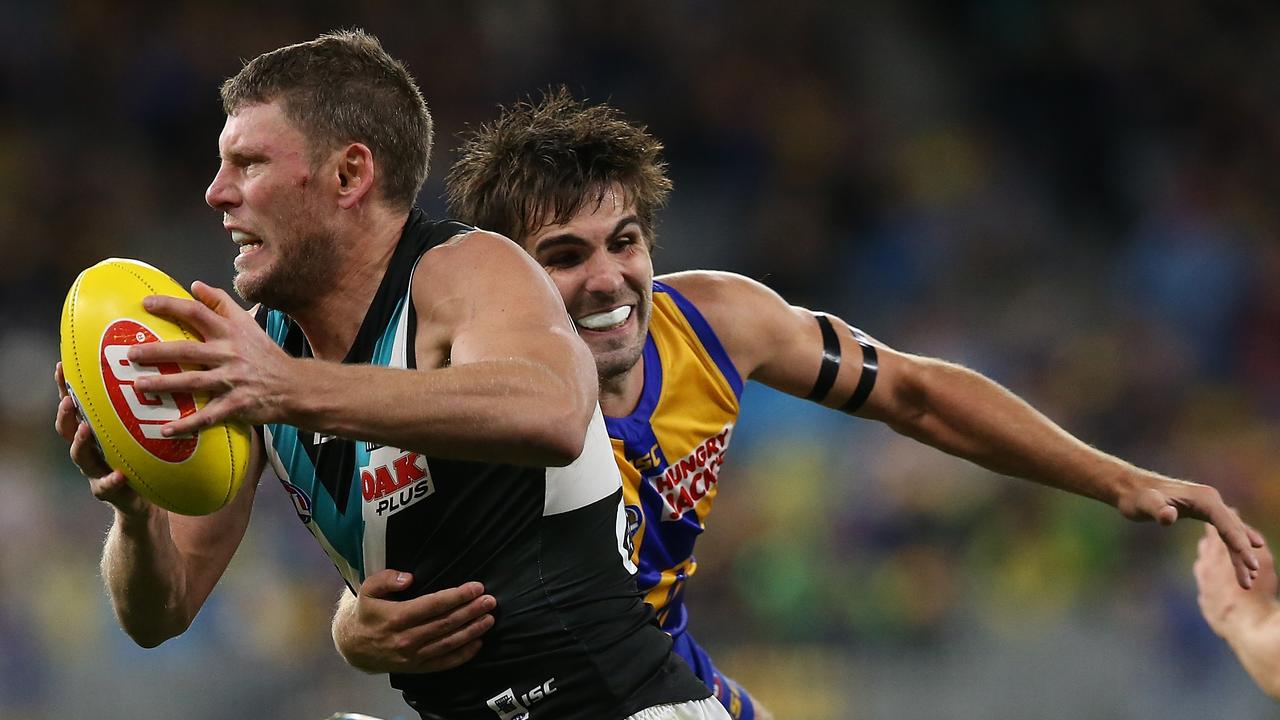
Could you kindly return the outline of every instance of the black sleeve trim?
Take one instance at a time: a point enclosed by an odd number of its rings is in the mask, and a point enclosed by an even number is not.
[[[865,334],[849,325],[850,331],[855,341],[862,347],[863,353],[862,370],[857,387],[847,402],[839,409],[843,412],[852,414],[859,410],[868,398],[874,386],[878,370],[878,356],[874,346]]]
[[[820,402],[827,397],[837,377],[841,358],[841,351],[838,337],[829,320],[825,314],[814,314],[821,330],[823,342],[823,356],[818,376],[812,389],[807,397],[808,400]]]

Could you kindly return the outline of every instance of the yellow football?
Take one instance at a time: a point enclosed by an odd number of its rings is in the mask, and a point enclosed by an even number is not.
[[[164,424],[195,413],[209,399],[197,393],[147,394],[134,390],[133,381],[144,375],[177,373],[183,368],[174,362],[149,367],[132,363],[127,356],[129,346],[166,340],[203,340],[194,330],[143,310],[142,301],[146,295],[166,295],[190,299],[191,295],[169,276],[151,265],[134,260],[111,258],[84,270],[70,288],[62,310],[60,350],[65,379],[82,419],[89,424],[107,464],[124,474],[133,489],[158,506],[185,515],[203,515],[217,510],[234,498],[243,480],[250,451],[250,430],[241,424],[221,424],[204,429],[195,435],[164,437],[160,431]]]

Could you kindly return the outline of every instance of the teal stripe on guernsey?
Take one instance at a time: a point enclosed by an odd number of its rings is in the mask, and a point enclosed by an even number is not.
[[[384,366],[391,366],[391,359],[396,337],[400,328],[400,317],[405,307],[405,300],[403,296],[397,303],[388,321],[386,329],[374,345],[370,364]],[[358,462],[357,467],[361,466],[364,462]]]
[[[278,345],[282,343],[287,332],[288,325],[284,314],[275,310],[268,311],[266,330],[268,334]]]
[[[342,514],[328,491],[317,478],[315,468],[295,427],[273,423],[268,425],[273,446],[288,477],[280,479],[300,490],[310,503],[310,520],[307,524],[310,530],[323,536],[323,541],[364,577],[363,541],[364,524],[359,512]],[[352,492],[358,495],[360,486],[358,482],[352,486]],[[359,507],[359,498],[355,497],[349,507]],[[357,454],[363,451],[357,447]]]

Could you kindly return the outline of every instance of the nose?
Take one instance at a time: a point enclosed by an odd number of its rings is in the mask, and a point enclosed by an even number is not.
[[[205,196],[206,203],[214,209],[225,212],[239,204],[239,192],[231,181],[225,162],[221,166],[206,191]]]
[[[608,252],[594,252],[586,263],[587,279],[584,288],[589,292],[597,294],[611,295],[619,291],[625,284],[621,266]]]

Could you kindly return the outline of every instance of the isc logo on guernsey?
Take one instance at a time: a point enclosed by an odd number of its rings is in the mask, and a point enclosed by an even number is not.
[[[555,685],[555,677],[551,677],[539,685],[524,693],[517,698],[513,690],[509,688],[487,701],[488,707],[499,716],[500,720],[529,720],[531,716],[530,707],[559,690]]]
[[[425,457],[417,453],[402,451],[394,448],[382,447],[370,454],[370,463],[360,470],[362,498],[366,504],[375,503],[373,510],[379,517],[392,515],[434,493],[434,488]]]

